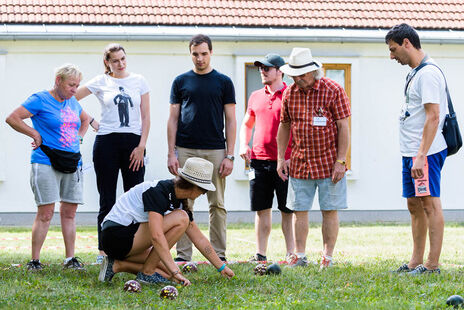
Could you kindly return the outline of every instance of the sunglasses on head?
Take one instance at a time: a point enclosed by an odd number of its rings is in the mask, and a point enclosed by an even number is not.
[[[274,67],[260,66],[259,65],[259,70],[266,72],[268,72],[271,68],[275,68]]]

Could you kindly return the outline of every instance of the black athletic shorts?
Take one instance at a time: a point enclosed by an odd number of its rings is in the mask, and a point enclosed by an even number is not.
[[[118,225],[105,228],[104,226],[101,234],[102,248],[109,257],[119,260],[124,260],[132,248],[135,233],[136,233],[140,224],[139,223],[135,223],[128,226]]]
[[[274,161],[251,159],[251,166],[255,172],[255,178],[250,181],[250,191],[251,211],[259,211],[272,208],[272,206],[275,190],[278,204],[278,208],[281,212],[288,213],[294,212],[286,207],[288,185],[288,181],[283,181],[278,175],[276,169],[278,162]]]

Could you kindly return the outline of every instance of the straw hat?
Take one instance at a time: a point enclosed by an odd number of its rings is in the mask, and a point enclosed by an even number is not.
[[[213,183],[212,185],[213,164],[209,161],[202,158],[192,157],[187,159],[183,167],[178,169],[179,176],[189,182],[209,191],[215,191],[216,189]]]
[[[289,76],[299,76],[304,74],[308,72],[314,71],[322,67],[322,65],[319,61],[315,60],[312,56],[311,50],[308,48],[299,48],[297,47],[293,49],[289,58],[288,64],[284,65],[280,67],[280,71],[281,71]]]

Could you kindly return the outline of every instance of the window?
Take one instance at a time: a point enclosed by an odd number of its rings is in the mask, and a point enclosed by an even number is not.
[[[351,102],[351,64],[324,63],[323,66],[325,76],[335,81],[341,85],[345,90]],[[245,65],[245,113],[247,108],[248,103],[248,99],[252,92],[263,87],[260,76],[258,68],[253,63],[247,62]],[[351,170],[351,143],[346,160],[348,169]],[[284,78],[284,82],[288,85],[292,84],[293,80],[285,74]],[[350,132],[351,130],[351,117],[349,120]]]

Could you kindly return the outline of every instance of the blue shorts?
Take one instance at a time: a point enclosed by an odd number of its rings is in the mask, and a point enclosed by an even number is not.
[[[321,211],[327,211],[343,209],[347,209],[347,200],[346,177],[345,175],[340,181],[335,184],[332,183],[331,178],[319,179],[298,179],[290,177],[289,182],[287,205],[288,208],[293,211],[309,211],[312,207],[312,206],[316,191],[318,189],[319,206]]]
[[[427,156],[428,168],[429,183],[430,193],[432,197],[440,197],[440,189],[441,171],[445,160],[447,155],[447,149],[442,150],[444,151]],[[403,164],[402,169],[403,191],[402,197],[407,198],[415,197],[415,191],[414,180],[411,175],[411,169],[413,164],[412,157],[403,157],[402,162]]]

